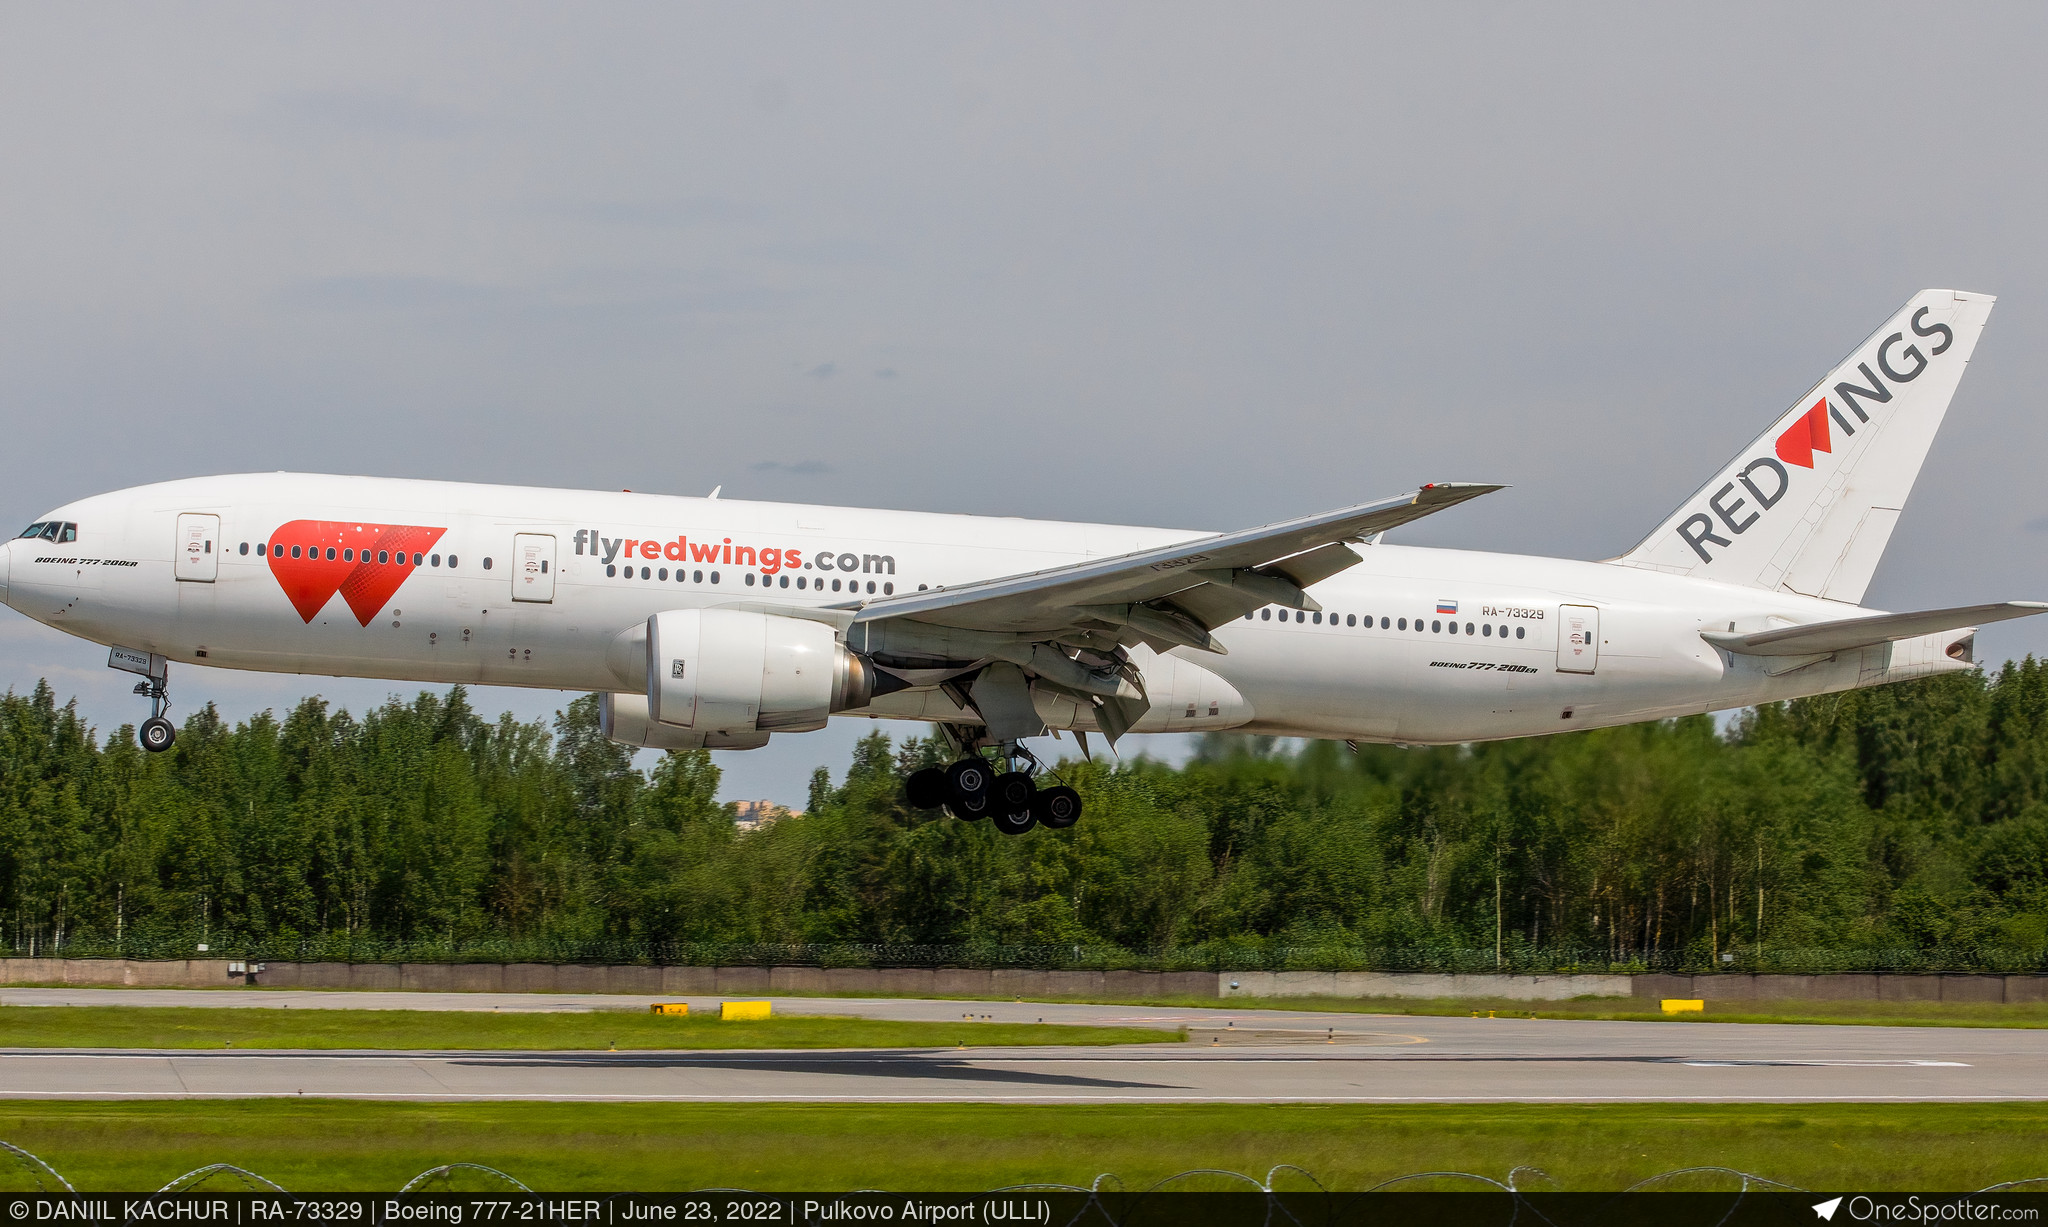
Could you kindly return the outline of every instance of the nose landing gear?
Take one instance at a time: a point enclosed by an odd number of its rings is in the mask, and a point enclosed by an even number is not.
[[[175,728],[164,715],[168,708],[167,689],[168,661],[163,655],[115,646],[110,652],[108,663],[110,668],[142,675],[146,679],[135,684],[132,693],[150,698],[151,714],[138,728],[138,740],[145,750],[152,753],[160,753],[171,748],[176,736]]]
[[[1008,769],[997,775],[979,749],[968,749],[964,757],[947,768],[925,768],[910,775],[905,782],[906,800],[914,809],[943,808],[956,817],[968,820],[990,819],[993,828],[1007,835],[1020,835],[1039,825],[1055,830],[1071,827],[1081,816],[1082,802],[1075,790],[1063,784],[1041,789],[1035,777],[1044,770],[1029,751],[1014,742],[995,746]]]

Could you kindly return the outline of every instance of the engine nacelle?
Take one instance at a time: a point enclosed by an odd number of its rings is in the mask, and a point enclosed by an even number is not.
[[[745,750],[764,747],[771,737],[767,732],[749,730],[730,733],[707,733],[677,728],[656,722],[650,717],[648,700],[645,695],[607,693],[600,696],[600,727],[607,739],[629,746],[664,750],[705,749]]]
[[[655,725],[711,736],[773,731],[808,731],[824,727],[830,713],[865,706],[873,695],[876,673],[863,658],[846,650],[826,623],[741,610],[668,610],[649,618],[646,632],[648,717]]]

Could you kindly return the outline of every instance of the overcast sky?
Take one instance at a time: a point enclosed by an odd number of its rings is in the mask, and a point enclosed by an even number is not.
[[[1499,481],[1514,487],[1399,533],[1404,542],[1598,557],[1624,551],[1914,291],[1942,285],[2001,297],[1867,600],[1889,609],[2048,596],[2048,425],[2038,407],[2048,349],[2048,78],[2038,68],[2048,14],[2041,5],[1202,5],[1172,4],[7,5],[0,8],[0,395],[6,425],[0,511],[21,524],[74,497],[161,478],[282,468],[674,492],[1223,529],[1392,494],[1429,480]],[[99,649],[0,610],[0,685],[48,677],[105,728],[143,714]],[[802,802],[804,780],[867,722],[721,756],[731,795]],[[392,686],[184,669],[173,680],[182,711],[213,697],[234,717],[314,691],[360,709]],[[1985,657],[2048,651],[2044,618],[1985,630]],[[480,705],[542,716],[566,696],[489,690]]]

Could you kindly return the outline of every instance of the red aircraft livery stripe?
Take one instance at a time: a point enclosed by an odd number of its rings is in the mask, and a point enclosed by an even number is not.
[[[366,627],[385,607],[415,566],[414,555],[432,548],[447,530],[439,527],[302,520],[281,525],[272,535],[268,556],[269,568],[303,621],[310,623],[338,591],[360,624]]]

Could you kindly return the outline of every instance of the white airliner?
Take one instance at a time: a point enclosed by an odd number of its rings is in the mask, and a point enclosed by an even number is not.
[[[1228,534],[724,500],[287,473],[185,479],[90,497],[51,512],[0,550],[0,594],[16,611],[112,649],[110,665],[140,673],[153,710],[139,737],[151,751],[172,745],[165,686],[170,661],[266,671],[600,691],[606,734],[634,747],[746,749],[847,713],[940,723],[960,750],[958,763],[911,778],[911,800],[1020,831],[1074,822],[1080,802],[1067,787],[1040,787],[1023,739],[1051,729],[1107,735],[1214,730],[1413,744],[1500,739],[1679,716],[1969,669],[1975,625],[2048,610],[2025,601],[1891,615],[1858,607],[1994,301],[1987,294],[1922,291],[1626,555],[1594,562],[1384,544],[1386,531],[1500,487],[1435,483],[1396,498]]]

